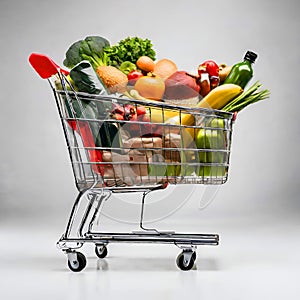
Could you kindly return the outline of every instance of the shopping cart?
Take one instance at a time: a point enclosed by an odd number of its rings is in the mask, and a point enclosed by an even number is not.
[[[132,99],[121,95],[95,94],[77,92],[67,78],[68,71],[62,69],[47,57],[39,54],[31,54],[29,61],[41,77],[48,80],[53,91],[69,153],[78,194],[76,198],[64,233],[56,245],[67,254],[69,268],[77,273],[86,267],[86,257],[77,250],[86,243],[95,244],[95,253],[100,258],[106,257],[108,243],[152,243],[173,244],[182,249],[176,261],[180,270],[189,270],[194,266],[197,245],[219,245],[219,234],[199,234],[168,232],[145,228],[144,223],[145,197],[151,192],[164,189],[169,185],[191,184],[220,185],[227,182],[232,130],[235,114],[214,110],[174,105],[163,102]],[[102,232],[95,229],[104,203],[115,193],[132,193],[141,194],[141,206],[139,224],[139,231],[127,232]],[[78,223],[74,221],[78,216],[79,207],[83,205],[84,208]]]

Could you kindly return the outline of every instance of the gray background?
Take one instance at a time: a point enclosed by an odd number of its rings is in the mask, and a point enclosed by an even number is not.
[[[135,285],[120,279],[123,275],[143,285],[151,280],[154,287],[148,299],[161,295],[168,299],[175,299],[180,292],[171,292],[171,282],[186,289],[186,295],[195,291],[207,298],[221,296],[226,299],[240,299],[237,292],[246,291],[249,299],[282,296],[287,292],[291,299],[296,299],[300,292],[295,280],[299,273],[299,252],[300,212],[299,189],[300,178],[299,141],[299,80],[298,71],[300,66],[299,1],[239,1],[235,0],[221,1],[115,1],[14,1],[2,0],[0,4],[1,70],[1,104],[0,221],[1,242],[4,246],[2,261],[5,267],[0,276],[7,281],[4,292],[9,293],[14,277],[24,281],[21,288],[13,293],[16,297],[42,295],[41,289],[52,291],[48,297],[61,295],[77,297],[99,291],[105,296],[118,297],[112,286],[121,285],[125,296],[131,295]],[[169,258],[163,263],[164,254],[159,251],[155,255],[145,247],[133,254],[139,258],[137,268],[142,269],[145,281],[139,282],[137,273],[128,271],[137,271],[132,264],[134,257],[129,257],[127,266],[121,258],[124,253],[117,245],[110,266],[113,275],[99,272],[91,265],[89,274],[81,281],[66,270],[62,256],[55,248],[55,242],[64,228],[76,191],[67,151],[54,100],[47,82],[41,80],[28,63],[28,57],[31,52],[40,52],[48,55],[60,65],[70,44],[89,35],[102,35],[113,44],[129,35],[152,39],[158,59],[166,57],[175,61],[182,70],[195,71],[199,63],[206,59],[232,64],[242,59],[244,52],[251,49],[259,54],[253,80],[260,80],[272,93],[270,99],[247,108],[239,114],[234,129],[229,181],[219,189],[212,203],[206,209],[199,209],[199,196],[203,187],[193,187],[192,195],[176,213],[161,222],[162,226],[171,225],[179,229],[217,231],[223,235],[224,244],[214,250],[204,249],[204,268],[199,261],[198,273],[179,274],[175,267],[168,273],[169,264],[173,264]],[[184,187],[157,194],[157,199],[169,204],[179,195],[192,192]],[[157,260],[143,261],[143,253],[147,256],[157,256]],[[65,290],[74,285],[83,287],[70,293]],[[58,271],[62,279],[59,284],[52,279]],[[210,296],[210,289],[216,285],[221,288]],[[32,291],[35,279],[42,288]],[[112,202],[110,208],[117,210],[118,201]],[[98,276],[103,277],[106,284],[98,283]],[[129,210],[126,221],[135,215]],[[137,290],[136,296],[143,297],[142,290]],[[21,264],[20,255],[27,257]],[[19,253],[19,242],[24,246]],[[28,277],[23,275],[32,270]],[[51,288],[57,286],[57,293]],[[126,227],[124,222],[117,224]],[[254,292],[260,288],[262,293]]]

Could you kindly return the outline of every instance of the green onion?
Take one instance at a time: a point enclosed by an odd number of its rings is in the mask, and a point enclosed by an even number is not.
[[[266,89],[266,90],[259,91],[259,87],[260,89],[262,85],[259,81],[256,81],[249,89],[242,91],[244,92],[232,101],[222,108],[222,110],[229,112],[238,112],[244,108],[249,105],[265,99],[269,98],[270,94],[270,91]]]

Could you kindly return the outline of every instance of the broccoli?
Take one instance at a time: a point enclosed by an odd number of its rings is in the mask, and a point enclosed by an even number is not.
[[[89,36],[82,40],[78,41],[72,44],[69,48],[66,53],[66,57],[63,63],[67,68],[72,68],[76,65],[83,60],[88,60],[95,69],[98,67],[96,66],[109,65],[109,59],[106,53],[104,53],[104,48],[111,46],[108,40],[102,37],[98,36]]]
[[[73,67],[82,61],[82,59],[79,54],[79,49],[82,41],[81,40],[72,44],[67,51],[65,55],[66,57],[64,61],[63,62],[64,66],[71,68]]]

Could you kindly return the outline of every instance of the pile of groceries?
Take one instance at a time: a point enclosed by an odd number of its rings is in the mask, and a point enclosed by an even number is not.
[[[113,45],[105,38],[100,36],[89,36],[84,39],[74,42],[65,53],[64,66],[69,69],[66,79],[69,84],[64,89],[81,93],[114,97],[123,101],[93,101],[81,97],[81,108],[74,105],[76,115],[80,118],[84,112],[85,119],[95,120],[106,120],[99,129],[99,124],[90,122],[90,134],[84,137],[86,145],[101,148],[101,160],[104,164],[93,166],[95,172],[101,173],[105,178],[124,178],[124,174],[133,173],[138,176],[160,176],[167,177],[190,176],[225,176],[226,168],[210,166],[204,163],[224,163],[224,154],[208,150],[226,147],[226,137],[220,128],[226,129],[225,119],[217,116],[205,120],[205,125],[194,127],[196,121],[194,115],[186,112],[182,113],[181,108],[200,108],[227,113],[237,113],[249,105],[268,98],[270,94],[269,90],[263,89],[260,82],[249,83],[253,76],[253,65],[258,55],[252,51],[247,51],[242,61],[232,65],[217,62],[211,59],[203,60],[197,63],[194,72],[182,70],[178,64],[169,58],[156,59],[156,53],[150,40],[137,37],[128,37]],[[56,90],[63,90],[61,80],[56,80]],[[208,151],[199,151],[195,159],[195,151],[188,151],[196,148]],[[195,160],[201,164],[185,163]],[[76,130],[76,123],[68,122]],[[112,164],[128,160],[128,165],[120,163]],[[138,105],[129,100],[139,100]],[[171,124],[168,128],[160,124]],[[128,176],[128,181],[132,180],[132,176]],[[167,107],[163,110],[161,104]],[[184,132],[179,128],[184,127]]]

